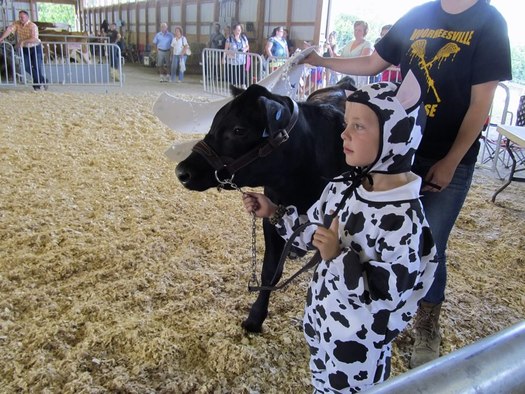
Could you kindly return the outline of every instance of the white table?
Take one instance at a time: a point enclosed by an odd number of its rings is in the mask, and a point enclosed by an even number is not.
[[[507,187],[513,181],[521,182],[525,182],[525,178],[515,176],[516,172],[524,170],[524,169],[516,170],[517,162],[516,158],[510,146],[511,142],[525,148],[525,127],[521,126],[503,125],[498,125],[497,130],[502,136],[506,137],[506,141],[505,146],[510,158],[512,162],[511,169],[508,179],[505,184],[501,187],[493,194],[492,198],[492,202],[494,202],[497,195]]]

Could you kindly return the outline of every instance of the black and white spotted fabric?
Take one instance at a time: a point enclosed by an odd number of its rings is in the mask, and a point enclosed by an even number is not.
[[[413,155],[421,137],[421,123],[419,106],[408,114],[395,97],[397,85],[381,83],[363,87],[351,95],[349,100],[365,103],[377,112],[382,126],[382,144],[377,159],[366,171],[389,173],[409,172],[409,183],[395,189],[382,192],[368,191],[361,186],[356,188],[339,212],[339,233],[343,252],[333,260],[321,262],[316,269],[309,287],[303,325],[305,336],[310,348],[311,357],[312,383],[317,393],[350,393],[363,390],[387,378],[390,372],[391,342],[407,325],[416,312],[418,302],[426,293],[432,283],[436,265],[434,243],[419,200],[421,179],[409,171]],[[300,217],[294,207],[290,206],[276,229],[286,239],[295,228],[306,221],[323,222],[323,217],[336,210],[344,192],[351,186],[348,181],[328,183],[318,202],[310,208],[306,217]],[[315,228],[310,225],[294,244],[301,249],[313,249],[311,241]]]

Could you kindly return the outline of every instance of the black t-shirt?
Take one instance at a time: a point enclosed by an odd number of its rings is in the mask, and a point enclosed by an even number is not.
[[[448,14],[442,10],[440,1],[433,1],[414,8],[397,22],[382,40],[375,45],[378,54],[387,62],[400,65],[404,77],[410,68],[427,80],[428,88],[425,104],[428,117],[422,141],[416,153],[422,157],[439,160],[445,156],[454,142],[469,105],[472,85],[488,82],[508,80],[512,78],[511,71],[510,48],[506,22],[498,11],[483,0],[479,0],[474,6],[459,14]],[[473,164],[476,160],[480,144],[476,140],[463,159],[461,163]]]
[[[217,34],[217,32],[212,34],[210,41],[210,47],[214,49],[224,49],[226,40],[223,34],[219,32]]]
[[[117,30],[110,30],[108,33],[109,38],[109,42],[112,43],[116,43],[116,42],[118,38],[118,34],[119,34]]]

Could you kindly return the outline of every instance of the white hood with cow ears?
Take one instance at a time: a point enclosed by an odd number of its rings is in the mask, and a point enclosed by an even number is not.
[[[426,118],[425,110],[422,104],[421,88],[415,76],[410,71],[400,86],[390,82],[382,82],[364,86],[349,95],[347,101],[361,103],[371,108],[378,115],[381,136],[379,151],[375,161],[369,166],[363,169],[363,173],[380,173],[393,174],[407,172],[411,170],[414,154],[421,140]]]

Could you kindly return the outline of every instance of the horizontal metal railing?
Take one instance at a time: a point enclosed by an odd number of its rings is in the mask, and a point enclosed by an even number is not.
[[[525,358],[522,353],[525,348],[525,320],[494,335],[490,336],[417,368],[378,385],[366,392],[372,394],[406,394],[427,393],[440,394],[459,393],[464,394],[487,393],[523,393],[525,386]]]

